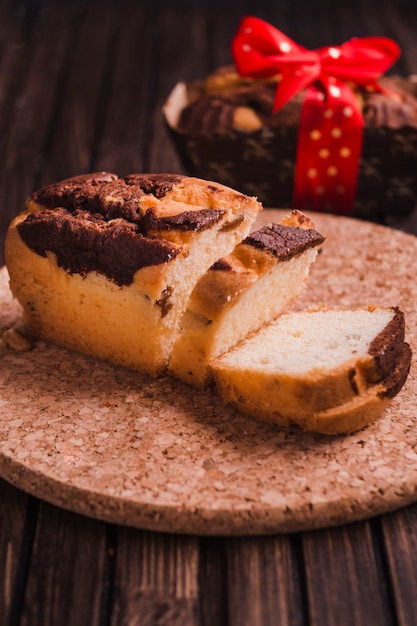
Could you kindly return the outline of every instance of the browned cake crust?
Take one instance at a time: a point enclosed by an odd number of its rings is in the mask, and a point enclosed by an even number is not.
[[[372,342],[370,346],[369,353],[373,360],[379,380],[385,380],[393,373],[394,367],[400,358],[400,354],[404,359],[405,320],[404,314],[398,307],[394,307],[394,317],[387,326]],[[396,385],[387,384],[387,388],[396,387]],[[405,353],[408,354],[408,349]]]
[[[323,235],[314,229],[308,229],[298,226],[290,226],[283,224],[268,224],[245,238],[243,244],[261,250],[266,250],[281,261],[287,260],[302,253],[309,248],[314,248],[323,243],[324,239]]]
[[[384,409],[388,407],[393,397],[397,395],[407,380],[411,364],[412,352],[408,344],[404,342],[396,360],[393,364],[392,370],[384,380],[368,387],[362,392],[343,404],[335,406],[323,411],[313,412],[308,420],[299,422],[304,429],[329,435],[334,435],[354,432],[368,425],[380,416]]]

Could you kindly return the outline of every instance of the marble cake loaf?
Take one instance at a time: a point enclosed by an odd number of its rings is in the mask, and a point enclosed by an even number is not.
[[[214,383],[222,399],[255,418],[267,419],[283,427],[294,423],[307,430],[331,434],[353,431],[373,421],[405,384],[411,361],[411,349],[405,341],[405,315],[395,307],[374,307],[349,311],[327,309],[294,313],[288,312],[302,289],[324,238],[305,214],[293,210],[278,224],[269,224],[253,232],[254,221],[262,208],[257,200],[220,184],[180,175],[134,174],[122,178],[104,172],[74,177],[43,188],[29,196],[25,210],[13,220],[7,232],[5,252],[11,290],[23,308],[26,320],[40,338],[156,377],[165,372],[199,388]]]
[[[134,174],[120,178],[113,174],[103,172],[78,176],[48,186],[32,194],[27,201],[26,210],[11,223],[6,238],[6,259],[12,292],[23,307],[27,321],[39,336],[64,346],[156,376],[166,369],[189,296],[200,276],[219,258],[230,253],[247,234],[262,207],[255,199],[216,183],[179,175]]]

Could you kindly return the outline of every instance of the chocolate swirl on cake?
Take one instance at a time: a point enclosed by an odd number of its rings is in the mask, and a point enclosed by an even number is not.
[[[43,188],[30,196],[29,202],[37,208],[18,226],[19,234],[28,247],[45,258],[48,251],[56,255],[58,265],[70,273],[86,274],[95,271],[103,274],[120,285],[132,284],[135,272],[144,267],[168,262],[181,252],[181,245],[167,240],[163,235],[174,230],[184,232],[199,232],[211,227],[221,219],[225,211],[217,209],[188,210],[173,214],[164,214],[158,207],[169,192],[183,180],[184,176],[167,174],[132,174],[119,179],[115,174],[103,172],[74,177]],[[145,195],[151,200],[146,206],[140,204]]]

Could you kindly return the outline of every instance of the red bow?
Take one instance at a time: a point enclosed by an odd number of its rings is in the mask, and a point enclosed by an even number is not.
[[[343,109],[351,120],[351,126],[344,129],[345,143],[349,134],[349,145],[339,147],[345,154],[356,155],[356,167],[352,166],[353,159],[343,160],[343,167],[346,171],[341,184],[335,173],[335,165],[326,168],[331,171],[334,185],[338,184],[338,191],[331,193],[331,201],[343,199],[341,212],[349,212],[355,196],[358,164],[361,148],[363,123],[362,116],[352,90],[346,83],[352,83],[381,90],[375,81],[396,61],[400,53],[399,46],[392,40],[382,37],[354,38],[339,46],[325,47],[311,51],[300,46],[270,24],[254,17],[244,17],[233,41],[232,50],[238,72],[244,77],[265,78],[280,75],[274,106],[275,113],[303,88],[307,90],[300,127],[296,175],[296,199],[305,204],[307,194],[311,208],[322,208],[322,203],[313,189],[306,179],[309,175],[311,183],[315,171],[324,172],[321,161],[307,155],[306,170],[302,171],[301,164],[310,148],[305,141],[308,136],[316,131],[321,134],[321,143],[316,145],[324,155],[330,152],[324,142],[323,130],[331,134],[338,126],[322,125],[321,119],[328,120],[335,112],[339,126],[343,121],[342,117]],[[313,188],[323,197],[324,188],[322,175]],[[304,190],[299,193],[300,185]]]

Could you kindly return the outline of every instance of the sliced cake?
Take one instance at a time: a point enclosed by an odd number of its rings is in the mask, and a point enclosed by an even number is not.
[[[404,314],[396,307],[366,307],[351,310],[341,309],[310,310],[284,315],[249,338],[234,349],[213,361],[212,366],[218,391],[225,402],[230,403],[246,414],[285,426],[295,422],[305,429],[321,432],[340,432],[354,429],[369,422],[367,407],[369,398],[375,396],[379,401],[372,400],[372,406],[377,408],[373,415],[383,410],[387,401],[400,390],[407,376],[411,360],[411,351],[404,339]],[[336,418],[341,411],[345,415],[339,426]],[[384,382],[390,380],[389,390]],[[391,383],[394,376],[396,384]]]
[[[169,368],[171,374],[196,387],[203,388],[213,381],[209,364],[213,359],[226,352],[249,335],[291,308],[303,288],[311,267],[325,238],[314,229],[313,223],[300,211],[293,211],[279,224],[270,224],[249,235],[244,241],[237,245],[233,253],[218,261],[200,278],[191,295],[186,312],[181,322],[181,331],[174,346]]]
[[[248,233],[261,208],[257,200],[217,183],[178,175],[152,174],[134,174],[122,178],[104,172],[79,176],[53,184],[31,195],[26,208],[9,226],[6,243],[6,261],[10,277],[11,290],[23,307],[27,321],[40,337],[79,351],[156,376],[166,369],[179,328],[179,323],[196,282],[216,260],[229,253]]]

